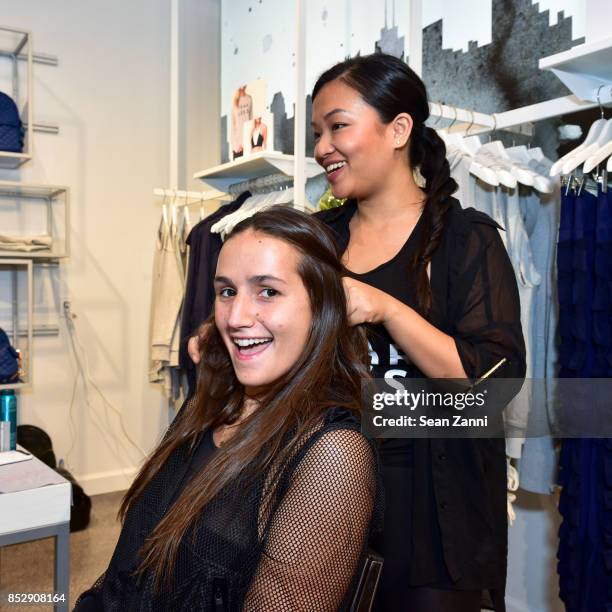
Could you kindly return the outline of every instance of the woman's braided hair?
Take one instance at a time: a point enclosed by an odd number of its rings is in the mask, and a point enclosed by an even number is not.
[[[427,317],[431,308],[431,292],[427,269],[433,254],[441,242],[447,214],[450,207],[450,196],[457,190],[457,184],[451,176],[444,143],[434,129],[424,125],[429,116],[429,107],[425,85],[415,72],[403,61],[391,55],[377,53],[370,55],[353,57],[337,64],[322,74],[315,84],[312,96],[313,100],[325,84],[339,79],[357,91],[367,103],[377,111],[383,123],[388,124],[400,113],[407,113],[413,118],[413,127],[410,137],[408,151],[408,162],[413,169],[418,168],[426,181],[424,188],[426,196],[423,212],[423,221],[425,230],[411,265],[417,275],[417,296],[419,312]]]

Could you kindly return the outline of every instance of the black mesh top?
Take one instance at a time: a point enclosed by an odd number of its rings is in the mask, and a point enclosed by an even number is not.
[[[155,596],[150,573],[138,580],[129,575],[137,565],[136,553],[176,496],[177,489],[185,484],[192,457],[183,446],[176,451],[128,513],[107,571],[77,601],[76,610],[171,611],[331,611],[347,609],[371,532],[382,521],[382,508],[375,447],[361,434],[358,420],[348,410],[334,409],[326,412],[317,428],[307,433],[289,460],[284,465],[272,464],[262,476],[242,479],[225,489],[206,506],[195,529],[189,529],[179,547],[171,590]],[[200,440],[205,460],[215,449],[211,435]]]

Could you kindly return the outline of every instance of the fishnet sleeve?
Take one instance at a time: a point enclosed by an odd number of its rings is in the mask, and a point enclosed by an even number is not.
[[[498,371],[506,377],[523,378],[525,374],[525,347],[521,325],[519,296],[514,270],[497,229],[483,223],[472,223],[472,229],[460,252],[450,254],[455,264],[455,272],[452,276],[451,299],[453,305],[455,329],[454,338],[463,367],[468,377],[472,379],[480,377],[505,357],[508,362]]]
[[[265,548],[244,604],[244,611],[314,612],[337,611],[352,581],[367,540],[376,492],[376,468],[374,452],[369,443],[357,430],[335,429],[322,434],[307,452],[295,472],[289,489],[272,517]]]
[[[95,612],[102,611],[104,608],[102,601],[101,591],[105,576],[105,573],[99,577],[91,587],[82,593],[77,599],[73,612]]]

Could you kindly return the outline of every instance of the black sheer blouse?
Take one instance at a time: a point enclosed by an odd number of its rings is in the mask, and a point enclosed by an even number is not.
[[[404,534],[399,529],[387,536],[397,554],[406,560],[405,580],[413,586],[428,584],[452,585],[466,589],[504,589],[506,573],[507,529],[505,444],[503,439],[433,439],[429,440],[388,440],[380,446],[384,473],[397,475],[403,465],[410,483],[399,483],[404,492],[387,491],[386,533],[392,524],[408,525]],[[498,377],[524,378],[525,373],[525,349],[520,320],[520,302],[513,268],[498,232],[498,226],[490,217],[473,209],[463,209],[457,200],[452,199],[441,243],[433,255],[431,269],[432,308],[429,319],[437,328],[453,337],[464,369],[469,378],[479,378],[505,356],[507,363],[495,373]],[[407,263],[423,232],[420,221],[397,257],[368,273],[350,275],[392,295],[397,299],[416,309],[415,278]],[[391,370],[403,372],[402,376],[419,377],[425,376],[393,342],[383,325],[371,326],[370,340],[373,375],[380,378]],[[316,213],[335,233],[341,249],[346,250],[350,238],[349,223],[358,206],[350,200],[344,207]],[[384,566],[389,569],[395,560],[387,558]],[[384,479],[387,490],[394,480]]]

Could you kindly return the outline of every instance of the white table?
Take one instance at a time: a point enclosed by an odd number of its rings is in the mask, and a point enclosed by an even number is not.
[[[69,610],[69,528],[72,488],[71,483],[33,456],[30,460],[0,466],[0,546],[4,546],[49,537],[55,537],[54,588],[54,593],[64,599],[54,604],[54,609],[63,612]],[[10,585],[5,585],[6,591],[11,592]]]

